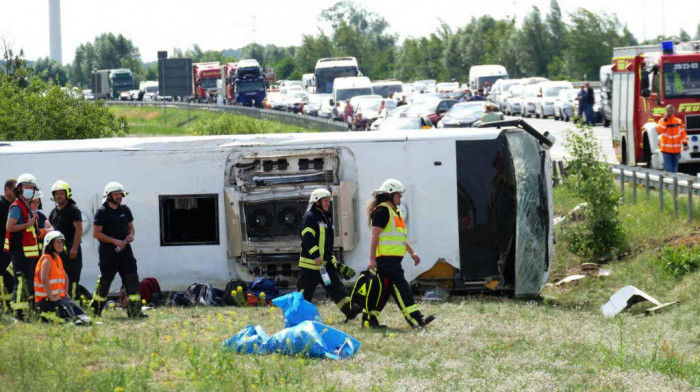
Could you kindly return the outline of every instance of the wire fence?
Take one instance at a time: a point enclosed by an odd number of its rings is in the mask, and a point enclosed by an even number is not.
[[[293,113],[249,107],[229,105],[219,105],[176,102],[151,102],[129,101],[105,101],[105,105],[118,106],[130,106],[160,108],[170,108],[204,110],[231,113],[251,117],[257,119],[274,121],[290,125],[294,125],[308,129],[325,132],[336,132],[349,131],[347,124],[329,119]]]

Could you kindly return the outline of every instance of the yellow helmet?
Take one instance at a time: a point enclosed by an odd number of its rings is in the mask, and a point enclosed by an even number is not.
[[[50,198],[51,201],[55,201],[54,195],[55,191],[63,190],[66,191],[66,195],[68,199],[72,199],[72,192],[69,184],[66,182],[62,180],[58,180],[52,185],[51,192],[52,196]]]
[[[395,179],[386,179],[380,187],[372,192],[372,196],[375,196],[379,194],[390,194],[398,192],[402,194],[405,193],[405,188],[403,184],[399,181]]]

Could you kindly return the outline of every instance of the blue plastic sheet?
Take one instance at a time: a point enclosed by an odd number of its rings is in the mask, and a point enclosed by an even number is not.
[[[360,341],[341,331],[318,322],[310,321],[304,321],[294,327],[286,328],[269,337],[266,334],[262,327],[250,325],[223,343],[224,349],[231,349],[237,352],[250,354],[254,353],[261,354],[267,354],[275,352],[290,355],[303,354],[313,358],[344,359],[356,354],[360,346]]]
[[[277,298],[272,301],[273,305],[282,309],[285,321],[285,328],[292,327],[304,321],[314,321],[321,322],[322,320],[321,316],[316,306],[304,299],[302,293],[298,292],[293,292]]]

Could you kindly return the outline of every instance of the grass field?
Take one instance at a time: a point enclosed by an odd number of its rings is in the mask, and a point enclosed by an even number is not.
[[[164,112],[163,108],[120,106],[110,106],[110,111],[116,116],[124,116],[127,120],[130,134],[134,136],[168,136],[214,134],[278,133],[295,132],[308,132],[307,129],[264,120],[258,120],[243,116],[193,109],[188,110],[168,108]]]
[[[608,264],[612,276],[601,278],[591,276],[571,284],[544,288],[542,300],[524,301],[501,296],[455,296],[443,303],[419,303],[423,313],[437,315],[437,320],[424,331],[411,331],[394,304],[388,304],[380,319],[391,327],[383,332],[363,330],[357,321],[343,325],[337,307],[325,302],[318,307],[326,321],[362,341],[358,355],[345,361],[316,360],[301,357],[241,355],[222,350],[222,342],[248,324],[260,324],[270,334],[284,327],[280,309],[231,307],[186,309],[161,308],[150,312],[150,318],[144,321],[129,321],[121,310],[107,312],[100,325],[81,327],[15,323],[4,315],[0,327],[0,391],[60,390],[65,391],[249,391],[346,391],[687,391],[700,389],[700,340],[698,271],[677,279],[662,272],[653,261],[663,244],[672,245],[695,240],[699,227],[669,212],[659,216],[656,203],[631,205],[628,200],[621,213],[632,247],[625,259]],[[619,288],[632,284],[664,302],[678,299],[681,303],[648,317],[642,314],[648,304],[635,305],[630,311],[606,320],[598,308]],[[556,264],[552,273],[553,280],[579,271],[580,258],[567,252],[565,242],[557,243]],[[561,214],[579,202],[564,186],[555,189],[555,207]],[[566,228],[566,220],[557,230]]]

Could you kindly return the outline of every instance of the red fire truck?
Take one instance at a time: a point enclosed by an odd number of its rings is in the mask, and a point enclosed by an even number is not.
[[[671,104],[676,108],[676,115],[685,122],[690,150],[681,152],[680,164],[700,162],[700,41],[675,44],[669,41],[659,45],[655,45],[615,48],[613,52],[612,114],[612,137],[618,160],[623,164],[633,164],[644,163],[648,168],[663,169],[663,158],[658,149],[658,135],[655,123],[664,115],[665,106]]]
[[[209,97],[215,99],[217,92],[217,80],[221,79],[221,65],[217,62],[208,62],[204,63],[197,63],[193,64],[193,79],[195,99],[199,102],[207,101]]]

